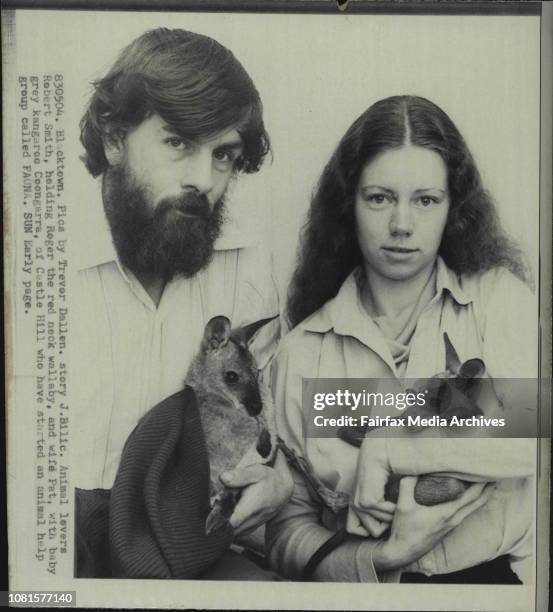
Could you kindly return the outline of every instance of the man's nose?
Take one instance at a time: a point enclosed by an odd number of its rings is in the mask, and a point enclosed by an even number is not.
[[[390,220],[390,234],[393,236],[408,236],[412,234],[413,230],[413,217],[411,208],[408,201],[397,201],[393,208]]]
[[[181,185],[183,189],[194,189],[202,195],[206,195],[212,190],[214,183],[212,157],[211,151],[201,147],[184,160],[184,167],[182,172]]]

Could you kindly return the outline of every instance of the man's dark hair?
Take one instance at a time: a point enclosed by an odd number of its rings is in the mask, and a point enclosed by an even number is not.
[[[500,265],[526,281],[529,275],[521,250],[505,233],[501,227],[492,199],[483,186],[477,167],[464,140],[449,116],[430,100],[416,96],[393,96],[375,103],[356,120],[345,134],[324,170],[312,199],[300,246],[298,261],[289,291],[287,309],[289,323],[293,327],[334,297],[350,272],[363,261],[357,238],[354,212],[355,196],[361,172],[378,154],[410,143],[437,152],[442,158],[447,168],[450,205],[439,253],[447,265],[458,274],[475,274]]]
[[[123,136],[128,129],[136,126],[153,114],[157,114],[178,134],[190,140],[198,140],[211,137],[233,127],[240,133],[243,143],[243,153],[235,163],[235,170],[250,173],[256,172],[270,149],[269,139],[264,127],[260,97],[249,75],[228,49],[209,37],[179,29],[158,28],[145,33],[126,47],[105,77],[93,83],[95,89],[86,112],[81,121],[81,140],[86,152],[83,159],[92,176],[98,176],[106,170],[108,163],[104,153],[104,140]]]

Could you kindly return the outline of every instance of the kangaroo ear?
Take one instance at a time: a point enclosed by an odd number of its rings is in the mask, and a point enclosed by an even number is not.
[[[474,358],[468,360],[462,364],[458,373],[455,379],[455,387],[470,398],[474,397],[480,386],[481,380],[485,372],[485,363],[480,359]]]
[[[446,369],[453,374],[456,374],[460,371],[461,363],[457,353],[446,332],[444,332],[443,336],[445,345]]]
[[[275,316],[259,320],[253,323],[238,328],[233,331],[232,336],[239,344],[246,345],[250,342],[254,335],[261,327],[270,322],[276,319],[280,315],[275,315]]]
[[[482,360],[477,358],[473,358],[468,360],[461,365],[459,372],[459,376],[466,378],[480,378],[484,375],[485,371],[485,365]]]
[[[205,327],[202,345],[202,350],[210,350],[217,349],[227,344],[230,337],[230,330],[231,326],[230,321],[226,316],[216,316],[209,320]]]

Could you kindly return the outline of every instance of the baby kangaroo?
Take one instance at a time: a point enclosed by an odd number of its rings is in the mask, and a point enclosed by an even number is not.
[[[226,524],[233,511],[241,490],[226,488],[218,478],[223,472],[234,468],[239,464],[243,466],[257,463],[272,464],[276,450],[276,441],[274,419],[271,401],[266,401],[268,392],[261,383],[256,362],[248,347],[248,342],[259,328],[276,317],[260,320],[250,325],[232,330],[230,320],[223,316],[216,316],[207,323],[200,348],[191,364],[184,383],[193,390],[199,409],[210,465],[211,495],[211,510],[206,521],[206,533],[210,534]]]
[[[418,381],[415,389],[410,391],[415,393],[427,389],[426,405],[422,407],[415,406],[404,411],[402,417],[430,417],[438,415],[449,422],[453,416],[460,418],[483,415],[481,409],[477,406],[476,401],[481,379],[485,372],[484,362],[476,358],[461,362],[447,334],[444,333],[446,364],[446,370],[429,379]],[[434,474],[419,476],[415,489],[415,501],[420,504],[430,506],[458,498],[471,483],[452,477]],[[369,428],[342,428],[338,434],[342,440],[359,447]],[[400,475],[392,475],[385,488],[385,500],[394,502],[398,500]],[[424,429],[424,427],[408,427],[413,432]]]
[[[428,381],[423,381],[428,390],[426,406],[411,408],[404,412],[405,416],[418,416],[427,417],[438,415],[450,423],[452,417],[464,418],[482,415],[482,411],[477,405],[475,400],[485,368],[484,362],[476,357],[462,363],[446,332],[444,332],[444,337],[446,360],[446,370]],[[456,499],[473,483],[447,476],[428,474],[419,477],[415,489],[415,501],[422,505],[433,505]],[[388,481],[385,491],[385,499],[396,503],[399,495],[399,476],[394,476]],[[414,427],[410,430],[424,429]],[[423,387],[420,383],[416,387]]]

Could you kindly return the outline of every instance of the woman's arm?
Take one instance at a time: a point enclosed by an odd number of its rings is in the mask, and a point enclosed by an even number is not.
[[[534,439],[453,439],[415,437],[411,438],[365,438],[359,454],[357,477],[353,503],[355,510],[349,509],[348,528],[352,533],[380,535],[388,527],[379,514],[384,498],[385,485],[392,474],[415,476],[432,473],[447,475],[474,482],[489,482],[510,478],[525,478],[533,475],[535,462]],[[359,517],[366,513],[363,522],[364,528],[357,525]]]
[[[415,478],[404,478],[400,485],[400,495],[389,536],[385,541],[352,536],[323,559],[315,569],[310,579],[316,581],[362,582],[398,581],[401,568],[417,560],[439,543],[447,533],[456,527],[470,514],[486,503],[491,493],[492,488],[483,484],[472,485],[458,500],[431,507],[419,506],[414,499]],[[301,476],[296,473],[294,492],[291,499],[278,516],[267,524],[266,541],[271,565],[281,574],[291,579],[301,579],[303,571],[313,554],[334,534],[318,523],[320,509],[311,500]]]
[[[266,546],[271,566],[282,575],[293,580],[300,580],[305,567],[313,555],[335,533],[320,524],[319,518],[323,508],[311,499],[309,492],[301,474],[294,472],[294,490],[289,501],[275,518],[266,525]],[[312,579],[318,581],[371,582],[377,582],[378,578],[371,561],[372,543],[369,547],[364,540],[352,536],[337,549],[324,558],[312,574]]]
[[[535,454],[533,440],[521,438],[482,438],[474,439],[452,438],[429,438],[415,435],[408,438],[368,438],[363,442],[359,458],[359,473],[361,481],[372,480],[370,472],[381,469],[391,473],[406,475],[419,475],[438,472],[454,476],[471,481],[492,481],[508,478],[523,478],[533,474]]]
[[[312,498],[303,476],[295,470],[291,470],[294,482],[292,496],[276,517],[266,525],[266,547],[272,568],[290,579],[300,579],[305,567],[314,553],[332,536],[333,532],[322,525],[320,519],[323,508],[322,504]],[[302,342],[302,338],[295,338],[291,335],[285,338],[273,363],[271,388],[275,403],[277,430],[284,443],[299,455],[305,457],[301,400],[302,377],[310,375],[310,359],[316,351]],[[327,556],[314,571],[312,579],[323,581],[356,581],[377,582],[377,577],[370,560],[370,555],[359,555],[361,539],[352,537],[338,549]]]

